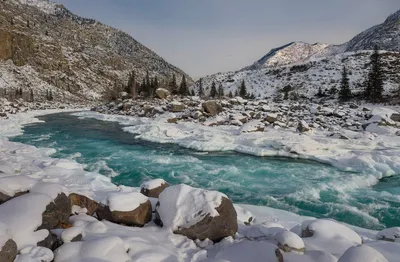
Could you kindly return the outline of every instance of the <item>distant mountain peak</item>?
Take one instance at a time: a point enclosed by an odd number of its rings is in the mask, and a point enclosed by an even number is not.
[[[318,54],[323,53],[325,49],[330,45],[322,43],[317,43],[311,44],[301,41],[295,41],[297,42],[292,42],[277,48],[271,49],[267,54],[252,65],[248,67],[244,68],[244,70],[255,70],[263,68],[277,66],[281,66],[306,61],[311,57]]]

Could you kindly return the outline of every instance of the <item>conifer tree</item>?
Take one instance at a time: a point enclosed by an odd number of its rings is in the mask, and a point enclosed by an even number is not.
[[[185,75],[183,75],[179,90],[179,94],[183,96],[185,96],[189,94],[189,93],[188,89]]]
[[[215,82],[212,82],[212,84],[210,92],[210,97],[215,98],[217,95],[217,91]]]
[[[200,78],[199,83],[199,97],[203,97],[204,95],[204,91],[202,82],[202,78]]]
[[[224,97],[225,93],[224,95],[224,90],[222,84],[223,83],[220,83],[218,89],[218,97],[220,98]]]
[[[317,95],[317,97],[321,98],[322,96],[323,98],[323,94],[322,89],[323,88],[319,87]]]
[[[228,96],[229,98],[233,98],[233,94],[232,91],[229,91]]]
[[[382,101],[383,85],[383,74],[381,66],[381,59],[378,46],[375,46],[374,51],[370,58],[371,62],[371,69],[368,75],[367,84],[365,91],[365,99],[373,103],[378,103]]]
[[[32,102],[34,101],[34,96],[33,91],[34,90],[30,89],[30,96],[29,101]]]
[[[195,96],[195,92],[194,89],[191,89],[191,93],[190,91],[191,96]]]
[[[348,101],[351,99],[352,95],[350,88],[348,74],[346,67],[344,65],[342,72],[342,76],[340,88],[339,93],[339,100],[342,102]]]
[[[240,97],[245,98],[247,97],[247,90],[244,79],[243,79],[240,87],[239,94]]]
[[[175,73],[174,75],[173,73],[172,80],[169,84],[169,89],[171,92],[171,93],[175,95],[178,94],[178,90],[179,92],[177,85]]]
[[[234,95],[235,97],[239,96],[239,92],[238,89],[236,89]]]

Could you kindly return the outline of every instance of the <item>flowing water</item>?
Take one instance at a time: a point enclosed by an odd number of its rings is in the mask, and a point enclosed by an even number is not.
[[[41,147],[55,148],[57,152],[53,157],[73,159],[85,165],[88,171],[95,171],[112,178],[114,183],[124,185],[137,187],[144,181],[154,178],[163,178],[171,184],[185,183],[193,186],[221,191],[229,196],[234,202],[269,206],[308,216],[330,218],[366,228],[379,229],[385,227],[400,226],[400,178],[396,176],[377,181],[373,175],[343,172],[328,165],[312,162],[280,158],[269,158],[257,157],[230,152],[213,153],[199,152],[168,144],[156,144],[139,140],[132,134],[123,132],[119,124],[91,119],[81,119],[66,113],[39,117],[46,122],[24,127],[24,134],[11,140]]]

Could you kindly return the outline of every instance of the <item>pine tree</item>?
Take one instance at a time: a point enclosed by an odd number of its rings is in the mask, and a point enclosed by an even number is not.
[[[29,101],[32,102],[34,101],[34,96],[33,91],[34,90],[30,89],[30,96]]]
[[[172,80],[169,84],[169,89],[171,92],[171,93],[175,95],[178,94],[178,89],[176,79],[175,73],[174,75],[173,73]]]
[[[183,75],[179,90],[179,94],[183,96],[185,96],[189,94],[189,93],[188,89],[185,75]]]
[[[240,87],[239,94],[240,97],[245,98],[247,97],[247,91],[244,79],[243,79]]]
[[[317,97],[319,97],[320,98],[324,96],[323,93],[322,89],[320,86],[318,90]]]
[[[190,89],[192,90],[190,92],[191,96],[195,96],[195,92],[194,89]]]
[[[134,71],[132,71],[130,75],[126,89],[127,89],[127,93],[129,93],[133,99],[137,98],[139,92],[138,87],[138,85],[136,81],[136,75]]]
[[[204,91],[202,82],[202,78],[200,78],[199,83],[199,97],[203,97],[204,95]]]
[[[232,91],[229,91],[228,96],[229,98],[233,98],[233,94]]]
[[[383,74],[381,66],[381,60],[378,46],[375,46],[374,51],[370,58],[371,62],[371,71],[369,72],[367,82],[367,86],[365,90],[365,99],[373,103],[377,103],[382,101],[383,85]]]
[[[239,93],[238,89],[236,89],[234,95],[236,97],[240,96],[239,95]]]
[[[210,93],[210,97],[215,98],[217,95],[217,91],[215,82],[213,82],[211,88]]]
[[[346,67],[345,66],[343,67],[341,83],[339,93],[339,100],[342,102],[348,101],[351,99],[352,95],[350,88],[348,75]]]
[[[223,98],[225,94],[224,95],[224,90],[222,85],[220,82],[218,89],[218,96],[219,98]]]

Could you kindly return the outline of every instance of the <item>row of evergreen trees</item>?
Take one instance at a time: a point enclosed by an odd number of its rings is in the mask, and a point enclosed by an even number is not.
[[[220,83],[217,89],[215,81],[212,82],[210,90],[208,96],[212,98],[217,98],[215,97],[221,98],[226,96],[230,98],[239,96],[243,98],[255,99],[254,98],[256,97],[252,94],[247,93],[247,86],[246,88],[245,80],[242,80],[241,84],[238,89],[236,89],[234,95],[230,90],[228,94],[225,94],[222,84]],[[204,91],[202,80],[201,78],[199,81],[199,90],[198,95],[201,97],[207,96]]]

